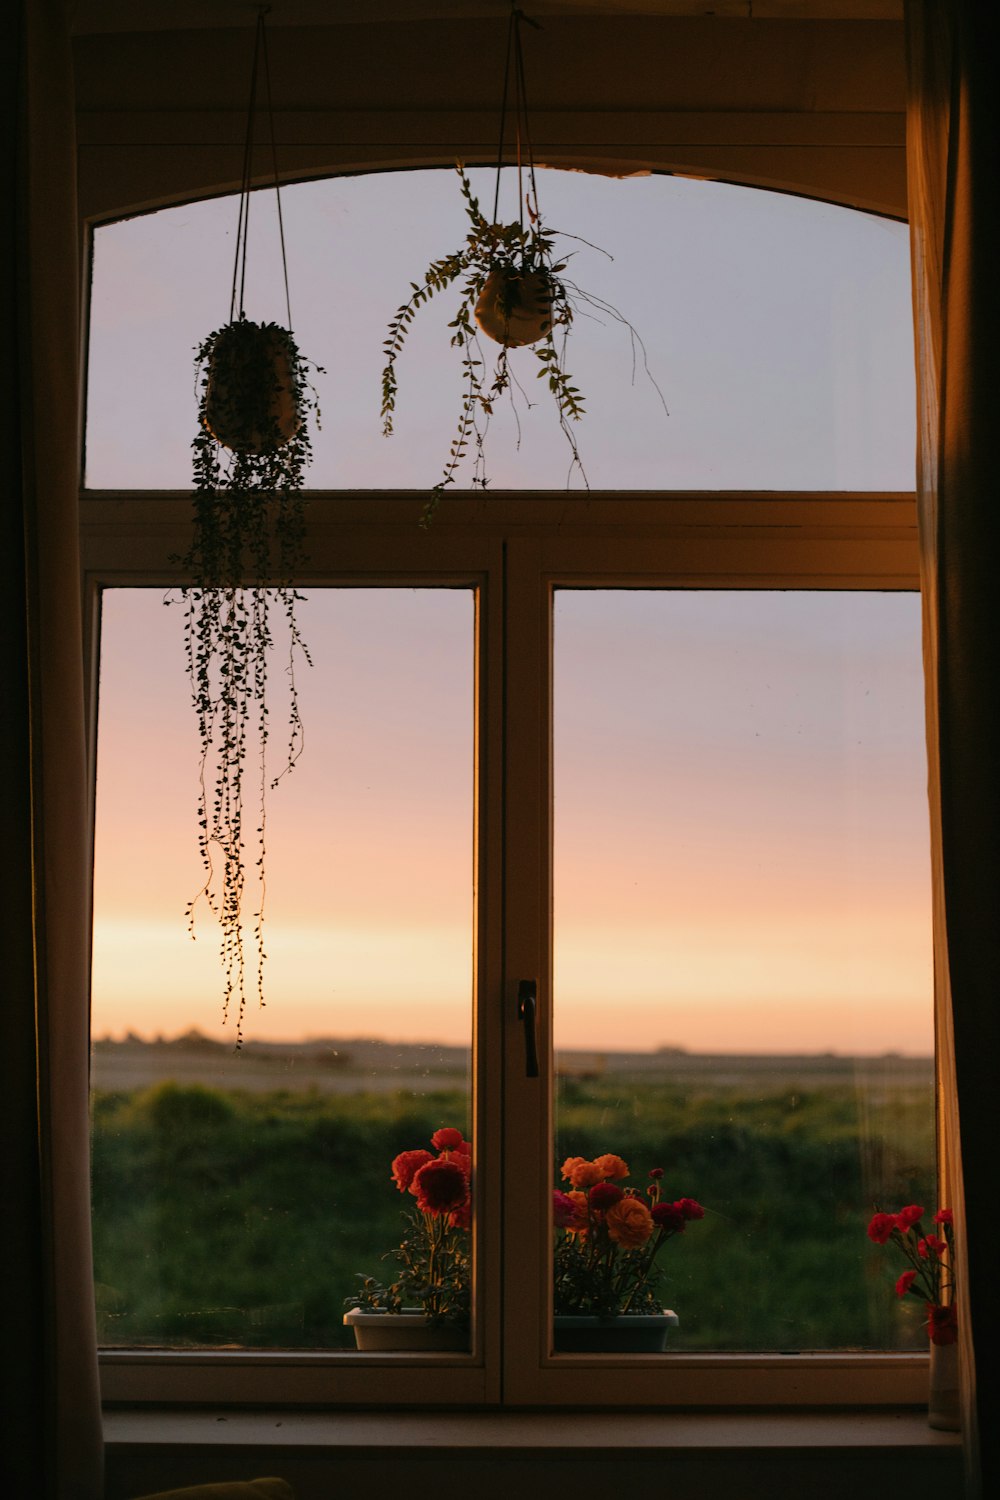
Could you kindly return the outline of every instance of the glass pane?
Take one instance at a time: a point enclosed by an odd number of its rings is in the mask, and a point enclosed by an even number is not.
[[[661,176],[619,180],[554,170],[539,173],[539,201],[548,226],[567,233],[556,246],[570,257],[567,274],[585,293],[614,307],[636,328],[670,413],[667,417],[625,325],[580,299],[566,363],[585,399],[586,416],[573,427],[589,483],[594,488],[912,489],[915,408],[907,226],[836,206],[754,189]],[[316,380],[324,416],[308,483],[317,487],[428,488],[439,479],[458,420],[463,373],[449,341],[459,296],[444,291],[418,312],[400,360],[395,436],[384,439],[379,412],[385,326],[431,262],[462,246],[468,226],[453,169],[427,169],[292,184],[282,194],[296,335],[302,350],[328,372]],[[99,228],[95,231],[88,382],[87,483],[95,488],[182,487],[190,482],[195,407],[192,350],[228,316],[237,205],[230,197],[186,205]],[[511,396],[495,403],[486,442],[492,488],[563,489],[571,458],[531,348],[511,351]],[[260,191],[253,201],[246,309],[250,318],[286,320],[273,193]],[[494,174],[483,168],[469,173],[483,204],[492,204]],[[501,217],[516,218],[512,172],[501,196]]]
[[[222,1026],[218,930],[203,912],[190,941],[184,905],[201,884],[196,842],[198,742],[183,665],[180,608],[165,609],[158,591],[124,589],[105,592],[102,623],[93,982],[93,1218],[100,1337],[106,1345],[330,1348],[354,1344],[342,1314],[362,1275],[392,1280],[409,1197],[392,1186],[391,1164],[400,1152],[432,1148],[431,1135],[449,1126],[469,1138],[471,1115],[474,601],[469,589],[309,589],[298,616],[316,666],[298,673],[306,747],[297,767],[269,796],[268,815],[266,1009],[247,1008],[243,1051],[234,1051],[234,1026]],[[271,701],[271,733],[277,741],[283,707],[278,690]]]
[[[898,1268],[864,1234],[873,1209],[935,1204],[929,871],[918,597],[911,594],[560,590],[555,605],[555,1041],[557,1052],[556,1184],[566,1158],[618,1154],[632,1170],[622,1185],[703,1204],[706,1217],[687,1220],[661,1245],[659,1302],[680,1316],[670,1346],[696,1351],[926,1347],[922,1304],[892,1295]]]

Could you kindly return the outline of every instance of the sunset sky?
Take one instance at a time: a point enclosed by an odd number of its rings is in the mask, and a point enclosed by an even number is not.
[[[930,961],[918,602],[912,595],[560,593],[556,611],[556,996],[558,1044],[585,1048],[686,1046],[694,1050],[930,1051]],[[640,371],[633,388],[630,337],[615,320],[579,317],[570,367],[589,399],[579,441],[592,486],[911,489],[913,482],[913,384],[906,227],[786,197],[675,179],[608,180],[545,172],[539,185],[545,219],[574,233],[576,281],[616,306],[640,331],[670,416]],[[269,1008],[248,1018],[249,1036],[366,1035],[462,1042],[470,1036],[473,599],[466,590],[313,591],[302,615],[317,666],[301,675],[307,752],[269,804]],[[154,590],[109,593],[103,623],[94,972],[94,1033],[220,1032],[217,938],[206,916],[190,942],[183,907],[199,883],[194,834],[197,746],[180,648],[181,615]],[[445,328],[455,299],[427,309],[401,364],[398,434],[383,441],[377,412],[383,326],[430,259],[457,247],[465,230],[454,175],[446,171],[306,183],[283,193],[296,337],[319,364],[323,414],[312,484],[423,488],[437,477],[457,413]],[[191,348],[227,315],[235,207],[227,201],[183,207],[97,231],[86,474],[93,487],[186,487],[194,413]],[[505,416],[490,435],[495,486],[557,488],[566,483],[567,451],[542,403],[523,415],[519,453]],[[250,317],[282,317],[270,202],[258,195],[253,211]],[[484,200],[493,174],[476,174]]]

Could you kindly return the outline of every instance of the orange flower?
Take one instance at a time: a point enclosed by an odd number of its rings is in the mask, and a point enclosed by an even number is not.
[[[605,1154],[595,1159],[594,1165],[598,1167],[605,1179],[623,1179],[628,1177],[630,1169],[621,1157],[614,1154]]]
[[[574,1223],[571,1227],[573,1231],[582,1235],[587,1233],[589,1220],[587,1194],[581,1191],[575,1190],[570,1192],[567,1196],[574,1205],[576,1217]]]
[[[598,1164],[579,1157],[573,1157],[566,1160],[562,1167],[562,1176],[568,1180],[574,1189],[589,1187],[604,1179],[604,1174]]]
[[[611,1239],[626,1249],[635,1248],[646,1243],[653,1231],[654,1222],[648,1206],[639,1198],[626,1196],[608,1210],[605,1221],[608,1233]]]

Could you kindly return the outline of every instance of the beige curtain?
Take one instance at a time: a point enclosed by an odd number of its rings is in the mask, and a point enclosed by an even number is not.
[[[918,500],[922,558],[935,897],[940,1105],[946,1154],[943,1192],[958,1214],[962,1378],[969,1494],[991,1493],[997,1447],[990,1346],[997,1326],[998,1253],[992,1224],[997,1126],[997,1053],[1000,994],[1000,589],[1000,502],[994,436],[997,426],[1000,245],[995,227],[1000,165],[998,143],[996,7],[975,0],[908,0],[908,166],[919,406]]]
[[[80,262],[76,211],[73,89],[66,7],[62,0],[23,0],[3,8],[4,106],[10,112],[11,176],[3,235],[11,263],[4,278],[4,361],[9,363],[11,400],[4,404],[3,491],[3,671],[4,899],[2,1094],[5,1112],[4,1252],[5,1378],[3,1462],[11,1477],[3,1493],[61,1500],[97,1500],[102,1493],[101,1446],[89,1222],[88,1081],[89,854],[77,513],[80,392]]]

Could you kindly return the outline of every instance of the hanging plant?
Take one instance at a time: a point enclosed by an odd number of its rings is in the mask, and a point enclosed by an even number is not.
[[[204,881],[186,909],[191,936],[202,901],[218,921],[224,982],[223,1020],[236,1008],[236,1045],[241,1047],[250,968],[259,1003],[263,1006],[266,827],[267,793],[296,765],[304,743],[295,673],[297,659],[311,660],[295,614],[302,597],[294,585],[303,561],[304,521],[303,477],[311,456],[310,419],[320,417],[311,375],[318,370],[302,357],[291,331],[290,304],[287,327],[247,320],[244,310],[253,121],[259,59],[268,78],[262,14],[258,20],[229,321],[199,344],[195,354],[199,430],[193,441],[194,511],[192,544],[177,561],[192,581],[182,587],[186,664],[199,732],[198,847]],[[284,621],[288,653],[283,665],[289,704],[284,765],[276,776],[269,767],[269,672],[277,618]],[[248,965],[244,934],[247,902],[251,901],[255,960]],[[274,168],[283,263],[285,250],[277,172]]]
[[[420,282],[411,282],[411,295],[390,321],[384,346],[381,411],[384,436],[392,435],[397,396],[397,363],[417,311],[437,294],[459,282],[462,297],[451,327],[451,346],[459,351],[464,382],[458,425],[442,473],[423,511],[422,525],[429,525],[447,487],[454,484],[463,464],[472,456],[471,484],[485,489],[488,484],[485,444],[489,421],[499,398],[522,388],[511,373],[509,350],[531,345],[538,364],[535,376],[547,382],[570,453],[570,478],[575,470],[587,482],[573,427],[584,414],[584,398],[566,368],[566,349],[575,309],[582,303],[624,325],[666,412],[664,400],[646,365],[645,350],[635,329],[616,308],[582,289],[566,275],[570,255],[558,256],[555,246],[560,233],[546,229],[541,217],[528,122],[520,25],[529,18],[512,5],[506,59],[492,220],[485,218],[461,162],[457,167],[461,192],[471,227],[461,248],[431,263]],[[506,224],[498,221],[508,102],[512,92],[519,218]],[[480,332],[501,347],[490,366],[479,338]]]

